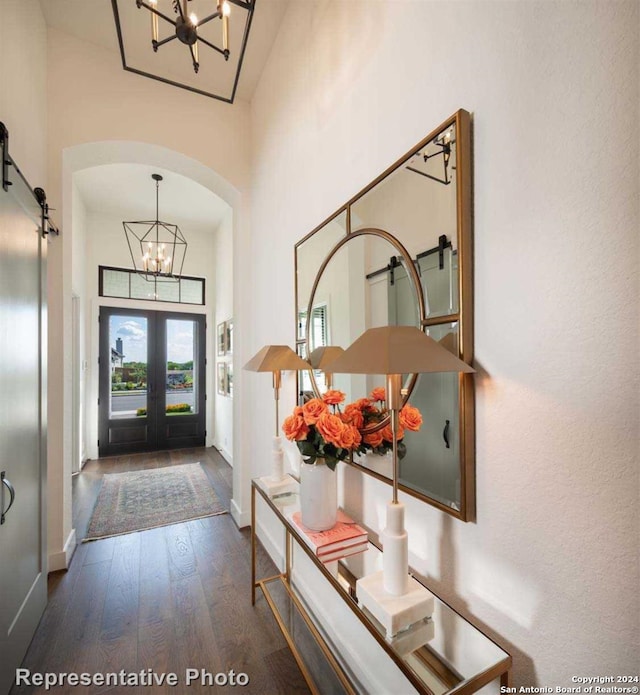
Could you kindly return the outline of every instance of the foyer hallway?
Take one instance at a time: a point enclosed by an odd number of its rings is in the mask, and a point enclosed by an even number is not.
[[[250,601],[250,541],[248,529],[239,531],[230,515],[226,514],[78,545],[69,570],[49,575],[49,603],[22,666],[38,673],[76,673],[139,672],[150,667],[156,673],[177,673],[181,683],[176,687],[164,686],[142,687],[57,687],[48,692],[72,695],[107,693],[118,695],[242,692],[258,695],[294,695],[310,692],[264,599],[258,600],[254,609]],[[82,472],[74,478],[74,525],[80,538],[84,537],[103,474],[189,463],[201,462],[214,488],[228,510],[231,493],[231,468],[213,448],[194,449],[108,458],[88,462]],[[233,671],[250,676],[246,687],[184,686],[186,668],[203,669],[212,673]],[[277,570],[262,548],[258,548],[258,576],[273,575]],[[10,695],[45,692],[44,686],[14,686]]]

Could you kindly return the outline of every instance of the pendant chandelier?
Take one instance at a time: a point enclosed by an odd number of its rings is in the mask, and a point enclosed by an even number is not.
[[[161,175],[154,173],[152,177],[156,184],[156,216],[155,221],[123,221],[123,225],[132,260],[134,271],[150,282],[164,281],[169,282],[179,282],[182,273],[187,247],[187,241],[177,225],[159,220],[159,183],[164,179]]]
[[[256,0],[197,0],[137,0],[111,0],[124,69],[214,98],[233,103],[247,42]],[[173,43],[181,48],[167,51],[170,64],[147,58],[139,48],[142,27],[131,12],[130,7],[148,11],[150,22],[150,46],[148,56],[161,51],[165,45]],[[182,73],[182,79],[176,79],[188,59],[196,76],[200,72],[201,60],[202,51],[212,51],[227,63],[232,55],[231,66],[225,70],[211,70],[212,64],[210,60],[203,70],[203,77],[193,80]],[[230,21],[234,23],[233,46],[230,46]],[[222,82],[216,80],[216,72],[227,74]],[[204,16],[198,17],[192,8],[198,9]]]

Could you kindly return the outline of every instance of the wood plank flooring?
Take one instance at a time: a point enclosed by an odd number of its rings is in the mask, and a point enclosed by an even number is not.
[[[239,531],[229,513],[79,545],[68,571],[49,575],[49,603],[22,666],[36,673],[99,673],[153,669],[154,673],[178,673],[179,685],[59,687],[48,692],[76,694],[170,694],[238,692],[259,695],[296,695],[310,692],[264,599],[250,606],[250,540],[248,530]],[[74,480],[74,526],[80,539],[85,535],[103,474],[197,462],[201,462],[218,496],[228,509],[231,492],[231,469],[214,448],[196,449],[107,458],[89,462]],[[198,681],[185,685],[185,669],[203,669],[211,674],[233,671],[249,675],[249,684],[243,687],[203,685]],[[258,556],[258,576],[272,575],[278,571],[261,547]],[[45,693],[44,686],[22,686],[12,688],[11,695]]]

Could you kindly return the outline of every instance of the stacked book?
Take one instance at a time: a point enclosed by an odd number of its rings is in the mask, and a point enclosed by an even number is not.
[[[368,534],[363,528],[359,526],[347,515],[339,510],[336,524],[330,529],[323,531],[314,531],[307,528],[302,524],[300,512],[295,512],[292,517],[293,521],[302,532],[308,545],[312,548],[319,559],[323,562],[329,562],[362,552],[368,548]]]

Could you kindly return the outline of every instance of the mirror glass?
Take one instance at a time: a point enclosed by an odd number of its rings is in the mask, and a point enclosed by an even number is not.
[[[426,318],[455,314],[459,307],[457,268],[458,249],[457,226],[456,128],[454,123],[410,157],[396,169],[357,200],[351,207],[351,223],[353,231],[365,227],[380,227],[395,236],[407,249],[419,273],[424,293]]]
[[[421,327],[421,307],[418,294],[420,290],[400,259],[405,251],[402,247],[375,230],[364,231],[344,237],[330,253],[318,273],[317,280],[311,292],[307,315],[310,311],[313,317],[309,328],[308,343],[309,354],[319,347],[330,345],[347,349],[366,329],[389,325],[409,325]],[[329,387],[345,392],[347,403],[366,396],[376,387],[385,385],[386,377],[382,375],[339,374],[327,375],[317,369],[313,376],[317,392],[322,393]],[[405,379],[405,386],[409,388],[410,374]]]
[[[369,327],[395,323],[420,326],[425,332],[469,364],[473,358],[473,307],[470,145],[470,116],[466,111],[459,111],[348,203],[327,222],[296,245],[298,326],[297,337],[299,354],[306,355],[321,345],[335,345],[346,348]],[[419,432],[405,433],[406,454],[400,464],[400,488],[465,521],[473,518],[475,512],[473,376],[450,373],[405,377],[405,390],[410,391],[409,402],[421,411],[424,422]],[[385,385],[383,376],[330,375],[331,387],[346,392],[348,402],[368,395],[374,387]],[[388,482],[391,478],[391,458],[372,454],[354,457],[353,464]],[[327,389],[327,376],[317,369],[312,376],[300,374],[300,398],[311,398]],[[365,230],[383,230],[387,237],[364,234]],[[307,314],[312,316],[307,335]]]
[[[307,319],[307,313],[311,291],[319,268],[324,259],[328,256],[331,250],[347,234],[347,212],[343,210],[337,214],[318,229],[296,245],[295,252],[296,276],[296,343],[298,355],[303,359],[308,359],[308,353],[306,341]],[[314,396],[313,385],[308,371],[299,371],[298,376],[298,402],[303,401]],[[312,310],[312,327],[314,332],[322,330],[322,308]],[[314,374],[317,383],[322,384],[324,380],[323,372],[316,370]]]

